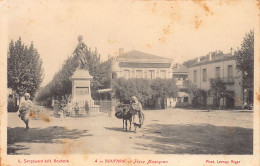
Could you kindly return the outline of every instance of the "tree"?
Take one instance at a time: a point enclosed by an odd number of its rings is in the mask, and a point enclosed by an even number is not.
[[[152,95],[155,103],[155,107],[165,108],[165,100],[170,97],[177,97],[178,89],[176,85],[176,83],[174,79],[162,79],[158,78],[151,81],[151,83]],[[160,106],[157,105],[160,104]]]
[[[66,97],[66,96],[71,94],[72,88],[72,83],[70,79],[71,75],[72,76],[76,69],[78,64],[77,65],[77,60],[76,56],[70,56],[64,62],[60,71],[57,72],[54,76],[52,81],[48,83],[45,87],[41,89],[37,95],[36,100],[39,101],[46,101],[53,97],[58,98]]]
[[[254,31],[251,30],[250,32],[246,34],[242,43],[241,44],[241,48],[239,49],[235,52],[236,62],[236,68],[242,72],[243,74],[244,79],[251,78],[253,83],[254,69]]]
[[[225,97],[227,95],[226,92],[226,87],[222,80],[220,79],[211,79],[210,82],[210,91],[209,91],[212,96],[213,96],[215,100],[215,104],[220,110],[220,99]]]
[[[189,80],[185,80],[184,82],[184,86],[187,87],[183,90],[190,95],[195,96],[198,94],[198,90],[197,85],[193,83]]]
[[[185,88],[184,91],[185,92],[191,96],[192,100],[192,107],[195,108],[200,108],[206,106],[207,92],[206,90],[200,89],[198,88],[196,84],[192,83],[190,80],[186,80],[184,83]]]
[[[144,104],[150,99],[151,99],[151,90],[150,81],[146,79],[131,79],[119,78],[113,80],[113,85],[112,89],[115,96],[118,99],[122,102],[129,102],[132,96],[136,96],[140,102]]]
[[[44,100],[45,101],[49,100],[51,97],[55,97],[57,99],[61,99],[62,97],[66,98],[66,96],[70,95],[72,90],[72,83],[70,79],[73,74],[78,66],[79,65],[78,61],[78,57],[75,53],[73,55],[67,58],[64,62],[61,69],[57,72],[53,78],[53,80],[42,89],[37,96],[37,100],[40,101]],[[103,85],[105,81],[105,75],[107,70],[101,65],[100,64],[100,56],[97,51],[97,49],[93,52],[90,47],[88,50],[86,47],[86,51],[84,53],[84,59],[86,59],[86,64],[83,65],[83,69],[87,69],[92,77],[93,75],[93,79],[91,83],[91,95],[95,98],[98,89],[103,86]]]
[[[15,93],[18,97],[18,98],[27,92],[30,93],[31,97],[34,97],[35,94],[39,88],[40,85],[43,79],[43,74],[42,61],[38,52],[34,47],[33,43],[31,43],[30,47],[24,45],[22,42],[21,38],[14,43],[13,41],[10,42],[9,47],[8,58],[7,62],[8,78],[8,88],[11,88]]]
[[[254,31],[251,30],[250,32],[246,34],[242,43],[241,44],[241,48],[240,48],[235,52],[236,62],[236,67],[242,74],[242,84],[243,98],[243,102],[244,100],[244,90],[247,84],[247,86],[249,86],[253,87],[254,81]]]

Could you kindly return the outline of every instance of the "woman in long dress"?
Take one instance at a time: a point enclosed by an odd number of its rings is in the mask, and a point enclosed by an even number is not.
[[[141,128],[142,124],[143,124],[144,116],[142,112],[142,109],[143,111],[142,105],[134,95],[131,99],[131,111],[130,109],[133,118],[133,122],[135,130],[134,132],[136,132],[136,129],[137,127]]]
[[[19,114],[18,116],[22,119],[20,120],[23,120],[26,126],[26,130],[29,130],[29,117],[31,112],[32,106],[32,101],[30,99],[30,95],[29,93],[25,93],[24,98],[25,99],[21,101],[20,105],[18,110]]]

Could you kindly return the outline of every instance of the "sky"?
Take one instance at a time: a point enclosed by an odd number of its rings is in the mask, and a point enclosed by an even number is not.
[[[59,0],[13,0],[0,3],[0,11],[7,17],[8,37],[8,43],[12,40],[17,41],[20,35],[23,42],[28,46],[33,41],[35,47],[38,51],[42,59],[45,76],[42,85],[45,85],[52,80],[55,73],[59,71],[64,61],[71,55],[77,45],[77,39],[78,35],[82,35],[85,43],[94,50],[96,46],[103,62],[108,59],[108,55],[117,56],[119,48],[123,48],[125,52],[136,50],[145,52],[164,57],[173,59],[175,63],[181,63],[186,60],[206,55],[208,52],[220,50],[226,53],[230,52],[230,48],[237,49],[243,40],[244,35],[252,29],[254,29],[258,18],[256,13],[258,9],[255,1],[247,0],[239,0],[235,1],[229,0],[210,1],[190,0],[183,1],[179,0],[163,0],[159,1],[143,0],[97,0],[93,1]]]

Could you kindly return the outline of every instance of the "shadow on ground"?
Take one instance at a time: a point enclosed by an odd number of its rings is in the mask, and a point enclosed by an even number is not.
[[[132,126],[131,131],[129,130],[129,126],[127,130],[127,131],[125,129],[118,127],[111,127],[113,128],[107,127],[103,127],[107,130],[118,131],[119,132],[134,132],[134,128]]]
[[[76,129],[70,130],[63,127],[53,126],[52,127],[44,128],[30,128],[30,130],[25,132],[25,128],[19,127],[11,128],[7,127],[7,146],[8,146],[7,150],[7,154],[16,154],[16,151],[27,149],[29,149],[24,146],[20,145],[16,145],[16,143],[64,143],[60,140],[63,139],[77,139],[81,137],[89,136],[93,136],[91,134],[87,134],[88,130],[81,131]]]
[[[147,148],[153,151],[158,154],[253,154],[253,129],[237,127],[217,126],[205,124],[206,125],[183,125],[161,124],[154,124],[152,125],[148,125],[143,131],[145,135],[143,139],[148,140],[154,142],[149,144],[145,144],[137,143],[136,149],[141,148]]]

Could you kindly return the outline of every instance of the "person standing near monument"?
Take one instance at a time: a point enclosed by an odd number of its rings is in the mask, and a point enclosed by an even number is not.
[[[24,130],[29,130],[29,117],[31,112],[32,106],[32,101],[30,99],[30,95],[29,93],[25,93],[24,98],[24,100],[22,100],[18,110],[19,114],[18,115],[21,119],[22,120],[23,120],[26,125],[26,129]]]
[[[77,101],[76,104],[74,108],[75,114],[75,116],[78,116],[79,114],[79,107]]]

